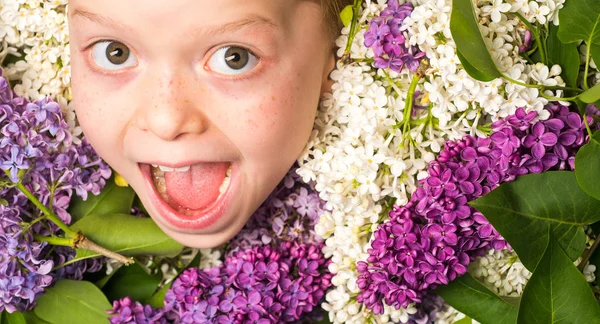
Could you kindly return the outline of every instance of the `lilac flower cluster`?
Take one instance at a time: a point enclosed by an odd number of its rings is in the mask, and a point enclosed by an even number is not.
[[[373,65],[377,68],[388,68],[396,72],[400,72],[405,65],[411,72],[416,72],[421,59],[426,55],[414,46],[410,46],[406,40],[405,33],[402,29],[404,19],[412,14],[413,6],[410,2],[400,5],[397,0],[389,0],[386,8],[379,15],[371,20],[369,27],[364,36],[364,45],[369,48],[373,49],[375,56]]]
[[[324,210],[325,202],[320,199],[317,192],[310,185],[303,182],[296,172],[297,167],[293,167],[266,200],[255,212],[243,228],[229,244],[229,250],[233,251],[253,245],[262,244],[269,244],[273,240],[294,241],[307,244],[318,243],[322,241],[314,232],[314,228]]]
[[[67,224],[72,221],[67,209],[74,192],[85,199],[89,191],[98,195],[111,173],[109,167],[99,158],[85,139],[78,145],[73,144],[67,124],[57,103],[47,99],[31,102],[15,95],[0,71],[0,170],[0,196],[8,202],[8,207],[2,207],[0,211],[3,222],[3,231],[0,235],[1,246],[0,259],[9,263],[4,267],[0,267],[0,294],[5,297],[0,302],[7,311],[19,310],[23,311],[33,307],[33,300],[51,281],[47,275],[52,266],[73,258],[75,251],[71,249],[52,249],[52,254],[50,246],[33,242],[33,234],[45,236],[56,234],[58,227],[46,221],[40,221],[30,226],[29,223],[41,216],[41,211],[31,203],[23,193],[15,187],[15,183],[22,183],[44,206],[51,206],[53,212]],[[99,260],[93,260],[71,265],[62,269],[59,273],[49,273],[55,277],[64,277],[81,279],[82,265],[87,271],[100,269]],[[49,256],[49,261],[38,260],[39,255]],[[22,290],[15,290],[15,285],[27,287]]]
[[[240,233],[228,244],[223,265],[205,270],[195,268],[187,269],[174,282],[165,299],[165,307],[157,311],[125,298],[114,302],[111,323],[161,323],[165,321],[179,323],[272,323],[293,322],[314,314],[315,309],[329,287],[332,275],[327,268],[330,262],[322,254],[323,243],[315,234],[313,229],[324,210],[324,204],[312,186],[301,181],[294,166],[273,192],[252,216]]]
[[[467,135],[460,141],[448,141],[436,160],[429,165],[428,172],[429,176],[421,181],[422,186],[415,191],[407,205],[394,207],[390,214],[390,221],[379,226],[374,235],[367,262],[358,262],[357,269],[360,274],[357,283],[362,292],[356,298],[379,315],[383,310],[383,302],[397,308],[420,302],[427,291],[445,284],[466,272],[469,262],[491,248],[502,249],[508,245],[481,213],[466,203],[484,195],[503,183],[514,180],[517,176],[549,170],[572,170],[574,166],[574,155],[586,140],[585,126],[580,116],[560,104],[553,104],[546,107],[551,113],[551,119],[536,122],[536,112],[527,113],[521,108],[513,115],[492,125],[493,133],[489,138],[475,138]]]
[[[417,306],[417,313],[410,315],[409,318],[408,324],[424,324],[435,323],[439,312],[444,310],[445,305],[444,300],[433,292],[429,292],[422,298],[422,302]]]
[[[36,297],[47,287],[51,284],[53,278],[49,275],[54,263],[50,260],[42,260],[40,256],[45,245],[34,241],[31,231],[24,231],[21,226],[22,221],[20,209],[0,205],[0,311],[6,311],[10,313],[16,311],[23,312],[32,308]]]
[[[131,323],[134,317],[137,323],[163,322],[166,320],[173,323],[273,323],[292,322],[300,319],[303,314],[310,313],[319,302],[330,285],[331,274],[327,272],[328,261],[321,254],[322,244],[317,245],[283,242],[274,246],[256,246],[243,250],[236,251],[227,257],[223,265],[209,269],[190,268],[184,271],[175,281],[165,297],[165,307],[161,310],[154,310],[136,303],[132,304],[130,299],[125,298],[115,302],[110,323]]]
[[[164,312],[160,309],[154,309],[148,305],[143,306],[140,302],[132,301],[130,297],[126,297],[119,300],[115,300],[113,303],[113,309],[107,312],[110,315],[114,315],[110,318],[111,323],[124,323],[147,324],[165,324],[168,322],[164,317]]]

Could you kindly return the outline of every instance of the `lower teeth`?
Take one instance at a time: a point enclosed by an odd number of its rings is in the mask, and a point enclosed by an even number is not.
[[[163,171],[157,167],[151,166],[151,174],[153,181],[158,193],[164,201],[168,203],[169,201],[167,193],[166,186],[165,171]],[[219,188],[219,195],[217,201],[223,194],[227,189],[230,183],[231,177],[231,164],[226,172],[226,175],[222,183]],[[190,210],[180,207],[180,212],[186,213],[191,212]]]

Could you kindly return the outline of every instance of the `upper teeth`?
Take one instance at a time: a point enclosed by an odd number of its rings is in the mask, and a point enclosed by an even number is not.
[[[189,171],[190,167],[189,165],[178,168],[173,168],[165,166],[160,165],[152,164],[153,167],[158,168],[162,171],[165,172],[170,172],[174,171],[179,172],[185,172]]]

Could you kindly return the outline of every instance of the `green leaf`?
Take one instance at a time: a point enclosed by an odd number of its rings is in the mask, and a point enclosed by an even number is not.
[[[591,56],[595,63],[597,67],[600,67],[600,45],[594,44],[592,44],[591,47]]]
[[[455,322],[452,324],[472,324],[472,320],[471,318],[467,316],[467,317],[462,318],[462,319]]]
[[[600,323],[600,307],[596,301],[588,283],[564,252],[552,234],[548,230],[549,243],[538,266],[524,289],[518,319],[518,323],[538,323],[542,324],[563,323]]]
[[[482,81],[491,81],[501,76],[490,54],[482,37],[479,29],[475,12],[473,7],[472,0],[454,0],[453,2],[450,25],[452,36],[456,44],[457,51],[459,54],[459,58],[465,69],[473,78]]]
[[[577,48],[577,44],[575,43],[564,44],[559,40],[557,35],[559,27],[550,23],[547,41],[547,48],[550,65],[557,64],[561,66],[562,70],[561,74],[567,85],[573,87],[577,87],[577,80],[579,72],[580,63],[579,58],[579,52]]]
[[[2,314],[0,323],[5,324],[27,324],[23,313],[17,312],[9,313],[5,310]]]
[[[507,240],[519,256],[524,265],[531,271],[535,269],[545,250],[548,243],[548,226],[551,226],[555,235],[569,257],[574,260],[580,256],[585,247],[585,234],[581,225],[594,223],[600,219],[600,202],[586,194],[578,185],[574,172],[564,171],[555,171],[522,176],[513,182],[506,183],[484,196],[470,203],[475,208],[482,212],[499,233]]]
[[[164,307],[164,302],[165,296],[168,290],[171,288],[173,281],[170,282],[159,289],[153,294],[148,299],[145,303],[155,308],[160,308]]]
[[[116,185],[112,178],[107,181],[107,182],[100,194],[96,196],[90,194],[85,201],[78,197],[74,197],[69,207],[69,212],[72,217],[72,222],[75,222],[87,216],[92,215],[129,214],[132,206],[135,195],[135,193],[131,187],[120,187]]]
[[[113,301],[128,296],[135,301],[144,302],[157,290],[162,278],[161,272],[154,275],[150,274],[139,265],[137,263],[132,265],[120,267],[105,285],[102,289],[109,301]]]
[[[515,324],[518,312],[518,298],[502,298],[491,291],[484,285],[467,273],[445,286],[440,286],[435,292],[444,299],[444,301],[461,312],[478,321],[484,324],[488,323],[499,324]]]
[[[0,206],[6,206],[8,205],[8,201],[4,199],[0,198]]]
[[[346,27],[350,26],[351,23],[353,18],[353,5],[348,5],[341,11],[340,16],[341,20],[344,26]]]
[[[154,222],[151,218],[141,218],[125,214],[116,214],[112,215],[90,215],[80,220],[70,227],[76,231],[81,231],[92,241],[110,250],[129,256],[141,255],[146,254],[165,256],[174,256],[181,252],[183,246],[166,235]],[[80,260],[100,256],[97,253],[84,250],[78,250],[74,259],[70,260],[67,264]]]
[[[578,184],[586,193],[596,199],[600,200],[600,132],[593,133],[593,135],[591,140],[581,148],[576,155],[575,162],[575,172]]]
[[[587,103],[593,103],[599,100],[600,100],[600,83],[599,83],[583,92],[578,97],[582,102]]]
[[[581,116],[582,115],[586,113],[586,109],[588,104],[583,102],[576,97],[574,101],[577,106],[578,110]]]
[[[34,311],[30,311],[28,312],[23,313],[24,316],[27,324],[48,324],[50,323],[41,319],[35,315]]]
[[[108,323],[106,310],[113,308],[102,292],[94,285],[88,281],[59,280],[51,287],[46,289],[46,292],[37,299],[37,305],[34,309],[34,313],[41,319],[53,324],[78,324],[82,323],[89,324],[106,324]]]
[[[565,2],[564,6],[559,12],[559,18],[560,22],[558,34],[559,39],[564,43],[570,43],[584,41],[588,44],[600,44],[600,1],[596,0],[570,0]]]

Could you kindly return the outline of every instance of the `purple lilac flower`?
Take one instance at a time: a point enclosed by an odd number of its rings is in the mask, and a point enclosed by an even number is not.
[[[166,318],[173,322],[192,323],[204,323],[209,320],[219,323],[272,323],[291,322],[299,319],[303,313],[310,313],[319,302],[330,285],[331,274],[325,272],[329,262],[323,256],[321,252],[322,245],[309,245],[287,242],[280,242],[275,246],[254,246],[245,250],[239,250],[229,255],[221,266],[205,270],[194,268],[186,270],[174,283],[165,298],[165,306],[163,310]]]
[[[434,293],[430,292],[424,296],[421,304],[417,305],[417,313],[410,315],[409,320],[407,323],[412,324],[424,324],[435,323],[437,318],[437,314],[444,309],[445,305],[443,299]]]
[[[115,300],[113,303],[113,309],[107,313],[110,315],[114,315],[109,319],[111,324],[123,323],[146,324],[160,324],[167,323],[166,319],[162,316],[164,315],[161,310],[152,309],[149,305],[143,306],[141,303],[132,301],[128,296],[119,300]]]
[[[383,310],[383,302],[397,308],[422,302],[429,291],[440,285],[444,285],[465,273],[470,262],[490,249],[503,249],[508,245],[483,215],[466,203],[484,195],[505,182],[514,180],[517,176],[551,170],[573,170],[574,155],[586,140],[585,126],[580,116],[559,103],[546,106],[551,116],[549,120],[535,122],[535,113],[527,113],[520,107],[514,115],[492,124],[493,134],[488,138],[475,138],[467,135],[460,141],[448,141],[435,161],[430,164],[428,171],[429,176],[420,182],[422,187],[418,188],[405,206],[395,206],[389,215],[390,221],[380,225],[374,233],[374,238],[366,262],[357,263],[358,276],[357,284],[361,291],[356,299],[379,315]],[[592,118],[588,116],[588,122],[592,124]]]
[[[59,230],[54,224],[41,221],[28,228],[21,224],[28,223],[40,216],[40,211],[18,190],[9,184],[20,181],[40,202],[47,206],[51,205],[55,214],[68,224],[72,221],[67,209],[74,193],[86,199],[88,192],[98,194],[110,176],[111,170],[97,155],[85,139],[79,144],[74,144],[67,124],[57,103],[47,98],[31,102],[15,94],[9,87],[0,70],[0,145],[0,167],[4,172],[0,172],[0,197],[8,201],[10,207],[0,207],[0,214],[3,220],[2,232],[0,235],[3,246],[0,250],[0,294],[4,296],[1,303],[3,308],[10,312],[15,310],[24,311],[32,309],[35,298],[51,283],[53,278],[81,279],[84,272],[98,271],[102,265],[102,259],[98,259],[74,263],[50,274],[50,269],[75,257],[75,250],[61,247],[54,248],[48,245],[36,243],[32,238],[34,234],[46,236],[57,234]],[[41,255],[48,259],[40,260]]]
[[[519,49],[518,50],[519,54],[529,51],[532,47],[533,43],[533,36],[530,30],[526,28],[524,36],[523,44],[519,45]]]
[[[388,68],[396,72],[400,72],[405,66],[412,72],[416,72],[425,53],[419,51],[417,47],[411,46],[406,42],[406,37],[405,32],[401,29],[404,19],[412,14],[413,6],[410,2],[400,5],[397,0],[390,0],[387,7],[383,10],[379,16],[373,18],[369,25],[369,29],[365,33],[364,45],[369,48],[373,49],[375,56],[373,65],[377,68]]]
[[[232,240],[229,245],[230,252],[240,248],[244,248],[252,245],[269,244],[274,240],[296,241],[302,243],[318,243],[322,241],[314,232],[314,228],[324,210],[325,202],[320,199],[317,192],[308,184],[304,183],[295,171],[297,167],[293,167],[261,206],[257,210],[238,234]]]
[[[36,297],[43,292],[43,289],[51,284],[52,278],[49,273],[54,263],[50,260],[42,260],[40,256],[45,245],[34,241],[32,233],[28,231],[23,231],[20,224],[23,220],[20,210],[16,208],[0,205],[0,311],[6,311],[10,313],[16,311],[23,312],[32,308],[35,304]]]

